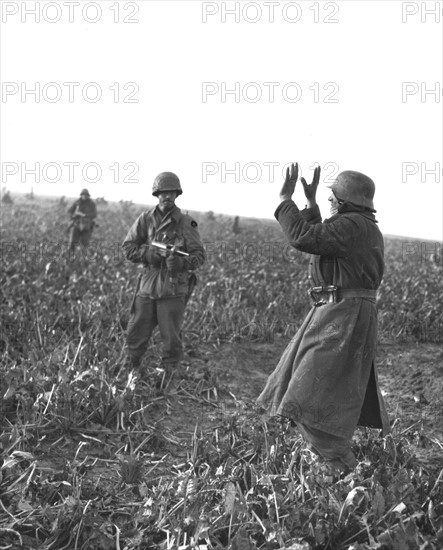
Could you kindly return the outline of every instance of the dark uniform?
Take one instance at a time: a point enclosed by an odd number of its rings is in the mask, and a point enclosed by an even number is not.
[[[88,190],[84,189],[81,193],[81,197],[68,209],[68,213],[71,217],[72,220],[70,238],[70,251],[73,251],[78,244],[84,247],[87,247],[90,241],[94,225],[94,221],[97,215],[97,211],[95,202],[91,200]]]
[[[336,214],[322,223],[318,206],[300,212],[293,200],[284,200],[277,209],[275,215],[292,246],[301,251],[311,253],[310,276],[312,287],[326,288],[330,285],[337,286],[337,291],[312,293],[317,304],[311,309],[302,325],[284,352],[275,370],[270,376],[258,402],[271,413],[291,418],[314,449],[326,460],[339,461],[344,468],[355,466],[355,459],[350,449],[350,440],[357,425],[381,428],[386,434],[390,429],[383,399],[378,386],[375,360],[377,341],[376,291],[382,279],[384,267],[384,242],[373,213],[367,208],[345,202]]]
[[[145,267],[145,271],[141,279],[129,320],[127,332],[127,341],[128,351],[134,367],[138,366],[142,357],[147,350],[148,342],[154,329],[158,324],[163,342],[163,356],[162,363],[167,367],[175,366],[183,357],[183,348],[180,334],[187,297],[195,276],[193,272],[205,262],[204,248],[197,227],[198,223],[175,206],[163,216],[158,207],[140,215],[129,231],[122,246],[127,259],[135,263],[142,263]],[[152,240],[174,246],[190,255],[186,257],[176,256],[180,259],[178,271],[172,274],[167,268],[166,259],[160,252],[152,254]]]

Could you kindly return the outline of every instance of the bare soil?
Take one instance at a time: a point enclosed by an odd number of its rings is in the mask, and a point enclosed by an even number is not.
[[[212,430],[220,421],[220,415],[227,415],[241,403],[247,406],[255,400],[263,389],[268,376],[274,369],[288,341],[285,337],[271,343],[242,343],[226,344],[217,350],[208,347],[199,353],[199,357],[188,358],[181,374],[181,385],[159,401],[152,419],[161,423],[163,430],[179,436],[183,450],[187,448],[196,423],[204,430]],[[439,344],[393,343],[383,343],[378,348],[377,365],[380,384],[392,425],[403,430],[415,425],[417,429],[423,430],[430,437],[443,441],[443,349]]]
[[[272,343],[229,343],[217,348],[206,344],[186,359],[181,368],[167,388],[159,387],[161,379],[159,375],[152,376],[153,369],[147,369],[152,374],[137,382],[135,390],[138,406],[143,409],[144,423],[152,433],[144,445],[130,445],[124,429],[130,421],[133,411],[125,412],[123,424],[118,424],[117,429],[79,430],[66,436],[55,446],[49,435],[39,446],[38,453],[43,464],[56,466],[77,454],[79,459],[83,456],[95,456],[102,460],[115,460],[116,437],[121,439],[121,453],[140,452],[161,458],[165,469],[187,460],[192,453],[192,447],[197,432],[209,434],[222,425],[235,411],[251,408],[265,385],[268,375],[272,372],[288,342],[288,338],[278,338]],[[383,343],[378,348],[377,361],[380,386],[385,399],[391,423],[397,430],[415,429],[433,440],[443,441],[443,348],[437,344],[423,344],[407,343],[401,344]],[[97,468],[104,466],[98,461]],[[86,444],[78,450],[81,442]]]

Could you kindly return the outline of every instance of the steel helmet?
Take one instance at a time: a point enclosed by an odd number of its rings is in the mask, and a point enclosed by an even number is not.
[[[84,190],[83,188],[80,194],[81,197],[81,195],[85,195],[89,197],[90,197],[90,195],[88,189],[84,188]]]
[[[344,171],[339,173],[334,183],[330,186],[328,186],[339,200],[345,201],[374,210],[373,198],[375,193],[375,185],[372,179],[362,173],[355,171]]]
[[[167,191],[177,191],[177,196],[183,193],[178,176],[171,172],[161,172],[155,179],[153,185],[152,191],[152,195],[157,196],[160,192]]]

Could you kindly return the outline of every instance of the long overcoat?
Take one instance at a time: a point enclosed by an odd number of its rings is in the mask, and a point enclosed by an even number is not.
[[[385,434],[390,431],[388,418],[378,383],[375,361],[377,338],[377,315],[375,297],[350,297],[320,306],[312,307],[302,325],[287,347],[257,401],[273,415],[281,415],[336,436],[351,438],[357,425],[382,428]],[[376,290],[380,285],[384,268],[384,242],[373,213],[367,210],[345,204],[338,213],[322,223],[318,206],[300,212],[293,200],[285,200],[278,206],[275,215],[292,246],[301,251],[311,253],[310,280],[312,286],[336,285],[341,289],[363,289]]]

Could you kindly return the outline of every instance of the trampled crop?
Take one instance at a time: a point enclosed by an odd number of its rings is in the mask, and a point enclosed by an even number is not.
[[[381,440],[370,431],[359,431],[353,445],[360,466],[344,479],[331,479],[289,424],[264,418],[251,399],[236,397],[236,388],[223,381],[217,362],[229,346],[271,346],[294,334],[309,307],[307,271],[308,257],[290,248],[275,221],[241,220],[241,233],[233,233],[231,218],[210,213],[196,216],[209,259],[198,273],[199,283],[187,308],[184,336],[187,354],[178,388],[166,391],[156,366],[158,345],[149,347],[148,367],[151,383],[145,383],[126,367],[124,344],[130,302],[138,268],[124,259],[119,245],[141,208],[125,203],[99,206],[99,225],[90,248],[73,256],[68,252],[66,210],[53,201],[38,200],[4,206],[2,213],[1,299],[0,438],[2,461],[0,468],[0,538],[5,548],[118,550],[212,548],[292,550],[441,548],[443,541],[443,484],[442,443],[419,423],[394,422],[393,435]],[[386,239],[386,273],[379,295],[380,340],[401,343],[441,343],[443,335],[441,244],[397,239]]]

